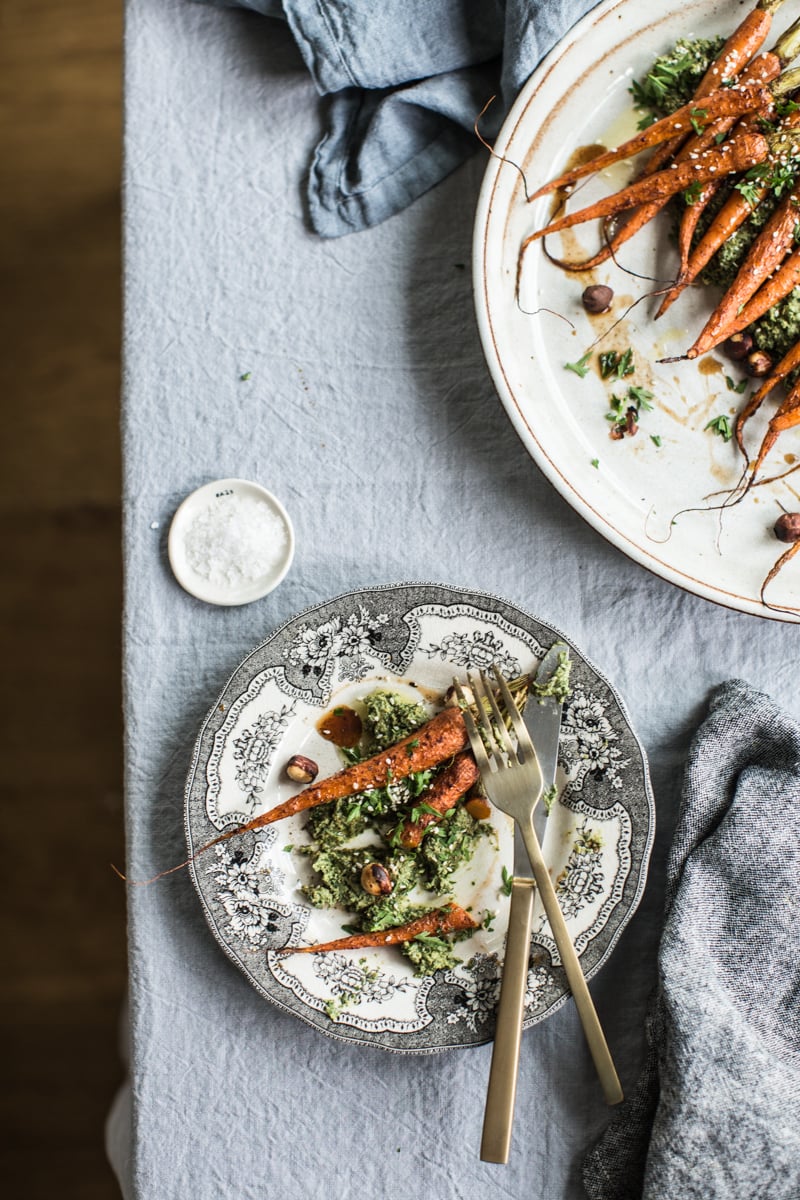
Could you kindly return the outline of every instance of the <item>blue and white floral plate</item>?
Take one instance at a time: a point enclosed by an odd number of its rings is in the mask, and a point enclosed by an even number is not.
[[[572,693],[565,704],[558,776],[559,797],[548,820],[543,848],[587,977],[604,964],[642,895],[654,828],[654,807],[645,757],[620,697],[564,634],[498,597],[434,584],[401,584],[348,593],[298,614],[252,651],[234,672],[203,724],[196,743],[186,789],[186,830],[190,854],[220,833],[279,803],[298,789],[283,774],[287,759],[299,752],[319,762],[321,778],[341,767],[335,749],[317,732],[317,721],[334,704],[346,704],[378,686],[392,686],[434,708],[455,674],[497,662],[510,677],[532,670],[555,639],[568,641],[573,651]],[[400,951],[390,948],[309,955],[280,955],[276,948],[340,938],[351,913],[311,908],[301,888],[311,879],[308,858],[297,850],[309,841],[304,814],[224,842],[198,857],[190,869],[214,937],[262,995],[331,1036],[395,1051],[425,1053],[486,1042],[492,1037],[509,903],[503,888],[503,868],[513,869],[513,831],[507,818],[496,812],[493,836],[482,839],[474,859],[456,875],[454,898],[486,922],[456,949],[463,961],[455,968],[420,978]],[[536,909],[524,1024],[535,1024],[561,1006],[568,994],[563,969],[542,910]]]

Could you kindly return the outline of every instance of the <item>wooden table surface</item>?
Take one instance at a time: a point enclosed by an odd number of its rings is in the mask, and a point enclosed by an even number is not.
[[[120,665],[121,578],[119,421],[121,0],[4,0],[0,8],[0,390],[5,410],[0,518],[6,578],[0,593],[0,626],[5,677],[2,718],[4,777],[1,933],[6,959],[1,985],[5,1077],[0,1114],[3,1176],[15,1197],[108,1200],[120,1195],[103,1150],[103,1122],[122,1071],[117,1049],[119,1017],[125,983],[124,889],[108,867],[123,856]]]

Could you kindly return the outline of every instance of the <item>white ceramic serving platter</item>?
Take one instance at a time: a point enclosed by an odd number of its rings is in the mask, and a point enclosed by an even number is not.
[[[525,251],[517,294],[518,260],[522,239],[551,219],[552,197],[526,204],[522,170],[529,192],[563,171],[576,151],[593,144],[616,145],[635,132],[637,118],[629,88],[678,37],[728,35],[748,9],[724,0],[693,0],[678,6],[670,0],[606,0],[575,26],[533,74],[509,114],[489,160],[476,217],[473,260],[477,314],[483,346],[499,395],[521,439],[541,470],[564,497],[597,531],[640,565],[695,594],[743,612],[795,622],[800,620],[800,559],[788,564],[767,590],[768,607],[761,599],[761,584],[785,547],[771,530],[782,509],[800,511],[800,472],[751,490],[744,501],[721,512],[716,507],[741,476],[742,460],[734,445],[705,427],[720,414],[733,418],[744,400],[725,380],[737,385],[745,376],[717,350],[696,362],[657,363],[686,350],[702,327],[717,293],[706,287],[690,288],[659,322],[652,320],[659,301],[645,296],[674,278],[676,258],[666,217],[658,218],[624,247],[617,260],[591,273],[568,273],[548,260],[539,241]],[[609,436],[609,396],[636,384],[654,393],[653,411],[642,413],[638,435],[615,442]],[[625,381],[603,381],[595,368],[584,379],[564,367],[584,354],[632,348],[636,371]],[[547,238],[548,252],[575,261],[589,257],[601,244],[597,221]],[[570,210],[623,186],[631,167],[615,167],[576,189]],[[792,431],[781,437],[762,474],[773,476],[787,471],[800,456],[800,433]],[[607,283],[615,292],[611,313],[592,317],[581,306],[581,292],[589,282]],[[757,446],[766,422],[761,416],[750,424],[749,444]],[[772,44],[794,13],[777,18],[767,44]]]
[[[392,687],[420,700],[432,713],[455,675],[496,662],[510,678],[532,670],[555,640],[567,640],[573,661],[572,692],[565,705],[558,770],[559,798],[548,819],[543,848],[587,977],[599,970],[636,907],[643,890],[654,827],[654,808],[645,757],[622,702],[609,683],[561,633],[498,597],[434,584],[400,584],[345,594],[295,616],[253,651],[237,668],[211,708],[198,736],[186,789],[186,828],[190,855],[221,832],[271,808],[299,790],[284,777],[285,762],[297,752],[318,761],[321,779],[342,767],[336,751],[316,730],[319,719],[333,704],[353,702],[375,687]],[[476,858],[456,875],[452,897],[479,919],[495,916],[457,949],[461,964],[428,977],[415,976],[410,962],[395,947],[288,956],[277,949],[339,938],[352,913],[310,907],[302,887],[312,881],[309,859],[300,849],[309,842],[305,813],[227,840],[197,856],[190,868],[213,935],[261,995],[333,1037],[396,1051],[422,1053],[482,1043],[492,1037],[508,911],[502,869],[513,870],[513,837],[509,819],[493,814],[494,835],[482,839]],[[526,1026],[542,1020],[564,1002],[569,990],[542,910],[536,907],[526,1002]],[[444,902],[426,894],[426,905]]]

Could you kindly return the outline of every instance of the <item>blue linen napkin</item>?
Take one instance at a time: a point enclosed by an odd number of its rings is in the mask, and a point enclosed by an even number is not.
[[[324,131],[309,168],[308,193],[310,219],[317,234],[334,237],[373,226],[400,211],[451,172],[481,146],[474,132],[474,121],[494,93],[497,97],[481,120],[481,133],[491,140],[519,90],[540,60],[596,0],[202,0],[211,4],[246,7],[264,15],[287,20],[319,93],[329,98],[323,113]]]
[[[648,1011],[646,1063],[637,1090],[620,1108],[584,1163],[584,1183],[591,1200],[794,1200],[800,1195],[800,728],[763,694],[735,679],[718,688],[690,750],[679,816],[667,869],[666,914],[659,954],[659,980]]]

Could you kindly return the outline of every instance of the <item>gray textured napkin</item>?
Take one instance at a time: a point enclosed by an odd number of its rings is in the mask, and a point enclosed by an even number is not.
[[[591,1200],[798,1200],[800,1186],[800,727],[766,696],[737,680],[715,690],[709,712],[691,746],[678,821],[668,865],[665,924],[659,954],[659,980],[647,1017],[648,1055],[636,1094],[620,1108],[585,1162],[584,1182]]]
[[[286,18],[319,93],[328,98],[323,114],[324,134],[315,151],[308,178],[309,217],[317,233],[332,238],[374,225],[402,210],[480,148],[473,124],[494,93],[498,94],[479,126],[483,135],[492,138],[519,89],[541,59],[597,0],[200,0],[205,3],[249,8],[269,17]]]

